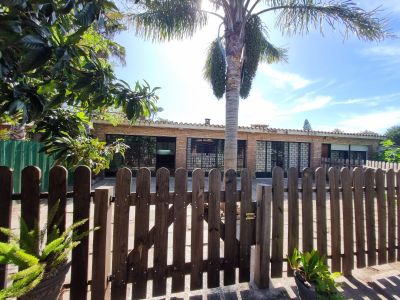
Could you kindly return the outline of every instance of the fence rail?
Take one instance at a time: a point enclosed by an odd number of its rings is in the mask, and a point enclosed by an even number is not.
[[[365,166],[368,168],[372,168],[377,169],[379,168],[383,170],[387,170],[392,169],[395,171],[399,171],[400,169],[400,165],[399,163],[391,162],[377,161],[367,160]]]
[[[366,161],[365,160],[357,159],[338,159],[321,157],[321,167],[323,167],[327,169],[331,167],[341,168],[344,167],[352,168],[364,166]]]
[[[241,190],[236,189],[237,175],[233,170],[226,171],[224,182],[218,169],[210,170],[207,189],[204,170],[197,169],[193,173],[191,193],[187,191],[187,170],[181,169],[176,170],[174,191],[169,190],[170,173],[166,168],[158,169],[156,176],[156,193],[150,191],[150,170],[141,168],[136,179],[136,191],[131,191],[132,172],[125,168],[118,171],[114,191],[112,187],[101,187],[92,192],[90,169],[83,166],[76,169],[73,192],[67,192],[67,171],[58,165],[50,171],[49,193],[39,193],[40,169],[29,166],[22,171],[22,188],[20,194],[12,194],[13,173],[8,167],[0,167],[0,226],[11,227],[11,204],[18,198],[21,202],[21,214],[31,228],[37,225],[41,218],[40,205],[42,199],[47,198],[50,204],[61,198],[60,216],[65,215],[67,199],[71,198],[73,207],[73,221],[91,217],[93,225],[102,228],[94,232],[93,239],[85,238],[72,254],[71,281],[67,286],[70,290],[70,299],[86,299],[89,284],[92,299],[126,299],[128,291],[128,283],[132,285],[132,299],[166,295],[170,293],[229,285],[250,280],[250,266],[251,246],[255,245],[255,257],[254,280],[260,287],[268,288],[270,277],[280,277],[292,274],[288,270],[286,257],[295,247],[307,251],[314,248],[327,257],[332,270],[350,275],[355,266],[359,268],[400,260],[400,172],[366,169],[359,167],[352,172],[347,168],[330,168],[327,174],[324,168],[319,168],[314,172],[309,168],[304,170],[300,182],[297,168],[289,168],[287,182],[283,177],[283,169],[276,167],[273,171],[272,185],[258,185],[257,190],[257,202],[252,202],[252,184],[250,175],[245,169],[241,173]],[[7,268],[1,268],[0,273],[0,288],[5,285]],[[171,290],[166,286],[167,278],[172,278]],[[148,281],[152,281],[152,291],[147,290]],[[207,280],[203,283],[203,273],[207,274]],[[133,238],[133,247],[129,246],[129,240]],[[87,224],[79,230],[90,229]],[[89,255],[89,248],[93,249],[93,256]],[[190,278],[186,286],[186,274]]]

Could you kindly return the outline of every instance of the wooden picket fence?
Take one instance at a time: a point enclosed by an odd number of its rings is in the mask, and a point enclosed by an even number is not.
[[[377,161],[367,160],[365,166],[365,167],[370,168],[378,169],[379,168],[383,170],[387,170],[392,169],[395,171],[399,171],[400,169],[400,165],[399,163],[391,162]]]
[[[67,200],[73,203],[73,221],[90,217],[99,229],[93,233],[92,246],[86,237],[72,253],[71,282],[64,286],[70,290],[70,299],[87,299],[89,286],[91,299],[126,299],[130,284],[132,299],[138,299],[249,281],[251,276],[250,270],[251,246],[255,244],[254,280],[259,287],[268,288],[270,277],[283,277],[287,268],[286,256],[296,248],[308,251],[314,248],[327,257],[332,270],[349,275],[353,269],[400,260],[400,176],[399,172],[357,168],[352,172],[347,168],[331,168],[327,175],[324,168],[319,168],[314,172],[309,168],[304,170],[300,181],[297,168],[289,168],[286,181],[283,170],[277,166],[273,171],[272,185],[257,185],[256,203],[252,201],[252,188],[251,175],[245,170],[241,171],[241,189],[237,190],[237,176],[235,170],[227,170],[223,188],[220,170],[214,169],[209,172],[207,190],[204,170],[196,169],[192,176],[192,191],[187,190],[188,179],[186,170],[178,169],[175,174],[175,184],[173,193],[169,188],[170,172],[163,167],[156,172],[156,193],[150,191],[151,177],[149,169],[140,169],[136,179],[136,191],[131,191],[132,175],[130,170],[125,168],[118,171],[114,191],[112,187],[101,187],[91,191],[91,176],[89,168],[83,166],[76,169],[74,176],[75,182],[70,193],[67,188],[67,172],[64,167],[56,166],[50,170],[48,193],[39,193],[40,171],[37,167],[26,167],[21,174],[22,189],[20,194],[12,194],[12,171],[6,167],[0,167],[0,226],[10,227],[12,202],[20,199],[22,216],[30,228],[37,226],[40,215],[40,201],[47,199],[49,208],[57,201],[61,200],[59,216],[65,216]],[[5,285],[7,268],[1,268],[0,273],[0,288]],[[150,215],[154,212],[154,226],[150,228]],[[128,248],[130,238],[134,240],[133,249]],[[90,215],[92,199],[94,203],[94,214]],[[167,288],[167,278],[171,278],[171,289]],[[207,274],[207,280],[203,283],[203,273]],[[65,217],[60,226],[65,229]],[[89,230],[88,224],[79,230]],[[89,256],[89,249],[93,249],[93,254]],[[151,289],[146,288],[151,280]],[[221,216],[221,206],[225,210]],[[173,235],[169,242],[169,233]]]
[[[339,169],[343,167],[347,167],[352,169],[352,168],[364,166],[366,161],[365,160],[357,159],[338,159],[321,157],[321,167],[328,169],[331,167],[335,167]]]

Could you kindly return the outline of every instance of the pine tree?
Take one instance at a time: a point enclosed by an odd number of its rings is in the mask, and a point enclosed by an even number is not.
[[[305,131],[312,131],[312,129],[311,125],[308,120],[309,119],[305,119],[303,127],[304,132]]]

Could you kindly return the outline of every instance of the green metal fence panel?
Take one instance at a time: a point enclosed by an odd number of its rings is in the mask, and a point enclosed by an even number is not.
[[[14,193],[19,193],[21,188],[21,172],[23,168],[30,165],[34,165],[40,168],[42,172],[41,187],[41,191],[48,191],[48,181],[49,171],[55,162],[52,157],[40,152],[41,144],[35,141],[28,141],[0,140],[0,165],[11,167],[14,171]]]

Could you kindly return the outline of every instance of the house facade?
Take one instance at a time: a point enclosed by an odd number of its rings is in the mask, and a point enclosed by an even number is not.
[[[216,168],[223,170],[224,150],[224,126],[210,124],[209,119],[203,124],[194,124],[170,122],[162,122],[140,121],[134,124],[126,123],[115,126],[104,121],[95,121],[94,126],[94,133],[99,139],[110,143],[118,139],[123,139],[130,147],[127,151],[124,158],[120,155],[114,159],[106,175],[115,175],[116,170],[122,166],[127,166],[134,172],[143,167],[148,167],[152,172],[161,167],[166,167],[172,172],[178,168],[185,168],[190,172],[197,168],[209,169]],[[377,135],[357,133],[340,133],[286,129],[276,129],[261,125],[253,125],[249,127],[239,127],[238,136],[238,170],[246,168],[258,177],[269,177],[274,166],[279,166],[286,170],[291,167],[296,167],[300,171],[306,167],[317,168],[321,163],[321,158],[332,158],[365,160],[373,157],[379,146],[379,142],[385,137]]]

